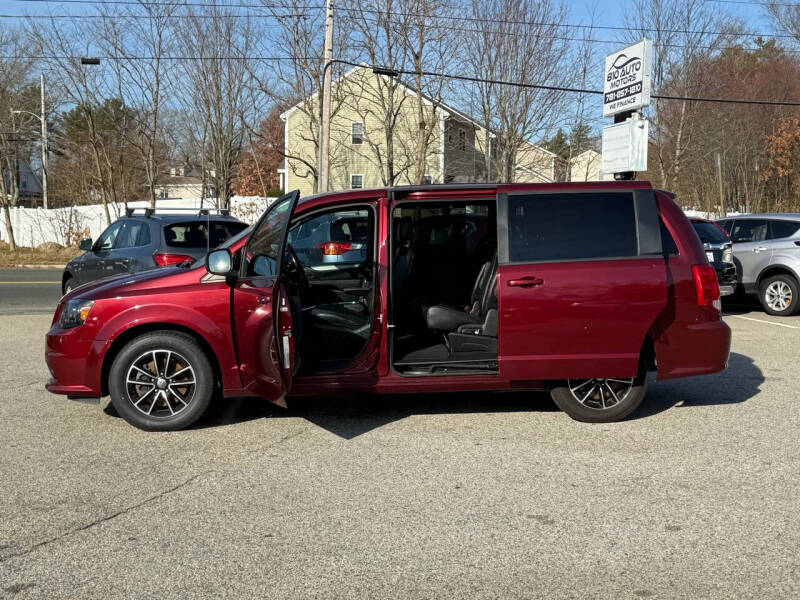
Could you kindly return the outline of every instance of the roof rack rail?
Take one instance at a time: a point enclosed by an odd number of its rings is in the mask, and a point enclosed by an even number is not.
[[[180,207],[172,208],[156,208],[149,207],[145,208],[127,208],[125,214],[127,217],[134,216],[135,211],[142,211],[142,213],[145,217],[149,217],[157,213],[157,212],[167,214],[179,212],[188,212],[196,214],[199,216],[207,216],[212,214],[216,214],[226,216],[230,216],[230,209],[209,208],[184,208]]]

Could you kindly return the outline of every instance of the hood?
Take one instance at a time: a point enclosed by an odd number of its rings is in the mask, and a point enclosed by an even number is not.
[[[150,290],[183,285],[199,281],[207,272],[203,263],[199,261],[191,267],[160,267],[128,274],[123,274],[97,280],[78,287],[62,298],[62,301],[77,297],[94,300],[122,296],[145,294]]]

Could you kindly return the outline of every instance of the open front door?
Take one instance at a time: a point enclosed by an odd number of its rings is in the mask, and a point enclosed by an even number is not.
[[[255,227],[248,241],[241,251],[238,277],[232,291],[232,315],[242,384],[246,389],[284,407],[284,398],[292,383],[295,342],[292,329],[292,303],[280,276],[289,223],[300,194],[295,191],[281,197],[267,209]]]

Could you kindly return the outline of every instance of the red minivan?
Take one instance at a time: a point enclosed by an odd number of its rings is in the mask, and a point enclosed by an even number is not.
[[[275,200],[257,223],[195,263],[106,279],[74,289],[61,300],[46,338],[46,359],[52,375],[47,390],[75,397],[110,396],[117,411],[131,424],[147,430],[177,430],[195,423],[215,397],[260,396],[283,406],[285,395],[482,390],[548,390],[560,408],[580,421],[607,422],[626,418],[643,400],[650,370],[662,379],[714,373],[726,368],[731,332],[721,319],[718,281],[695,232],[671,195],[642,182],[566,184],[486,184],[418,186],[330,193],[301,199],[295,191]]]

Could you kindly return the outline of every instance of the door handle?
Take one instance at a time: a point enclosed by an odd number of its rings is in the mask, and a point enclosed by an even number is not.
[[[264,295],[260,295],[257,300],[259,305],[266,305],[267,303],[267,297]]]
[[[768,250],[768,248],[761,246],[753,249],[753,252],[757,253]]]
[[[519,279],[513,279],[508,281],[507,284],[510,287],[531,287],[538,286],[544,284],[544,279],[529,276]]]

